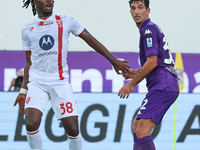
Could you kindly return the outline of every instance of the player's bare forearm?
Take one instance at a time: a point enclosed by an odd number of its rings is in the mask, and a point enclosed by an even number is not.
[[[30,57],[31,53],[31,51],[27,51],[26,54],[26,63],[24,69],[24,75],[22,84],[21,88],[28,89],[27,86],[27,85],[29,81],[28,82],[29,72],[29,68],[31,65]],[[26,96],[27,95],[23,93],[19,93],[19,94],[16,99],[14,105],[15,107],[18,103],[19,105],[19,110],[21,114],[24,114],[24,108]]]
[[[18,103],[19,105],[19,112],[22,114],[24,114],[24,108],[26,96],[26,94],[20,93],[19,94],[16,99],[14,105],[15,107]],[[21,88],[28,89],[27,87],[28,81],[29,70],[30,64],[26,62],[24,69],[24,75],[22,84]]]
[[[123,77],[126,79],[132,79],[136,76],[140,69],[136,69],[136,70],[130,68],[129,71],[126,71],[122,73]]]
[[[151,73],[153,70],[157,65],[157,56],[151,56],[149,57],[148,57],[146,62],[145,63],[142,67],[143,68],[138,69],[137,73],[133,79],[128,83],[123,86],[119,91],[118,96],[120,96],[120,98],[126,98],[124,97],[128,98],[130,94],[133,90],[135,86]]]
[[[118,74],[120,74],[119,71],[120,70],[124,71],[125,70],[129,71],[128,70],[127,68],[131,68],[126,64],[125,63],[129,62],[127,61],[116,60],[118,59],[108,51],[105,46],[104,46],[97,40],[85,29],[83,33],[80,35],[79,36],[91,47],[97,52],[104,56],[104,57],[108,59],[115,69]]]
[[[30,57],[31,53],[32,52],[28,51],[26,53],[26,63],[24,69],[24,76],[22,86],[22,88],[28,89],[27,87],[28,81],[29,83],[28,77],[29,79],[29,69],[31,65]]]
[[[24,69],[24,76],[22,86],[22,88],[29,89],[27,87],[29,74],[29,70],[30,64],[26,63]]]
[[[145,78],[154,70],[157,65],[157,56],[149,56],[151,57],[147,57],[147,60],[143,66],[139,69],[137,74],[135,76],[130,82],[135,86],[139,83]]]
[[[81,35],[78,36],[80,37],[91,47],[96,51],[105,57],[106,57],[113,65],[117,60],[104,46],[97,40],[85,29]]]

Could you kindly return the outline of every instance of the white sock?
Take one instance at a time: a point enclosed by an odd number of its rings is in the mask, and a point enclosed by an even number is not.
[[[33,131],[31,132],[27,131],[27,138],[30,149],[37,150],[42,150],[42,140],[39,130],[35,130],[37,131]]]
[[[75,137],[71,136],[68,135],[68,140],[69,150],[82,150],[82,140],[80,134],[79,135]]]

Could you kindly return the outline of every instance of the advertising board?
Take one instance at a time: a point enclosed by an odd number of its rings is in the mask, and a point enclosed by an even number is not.
[[[133,140],[131,128],[131,123],[145,95],[146,94],[131,94],[128,99],[120,99],[117,95],[117,93],[74,93],[77,100],[79,115],[79,122],[83,143],[83,150],[127,150],[132,149],[133,144]],[[177,100],[177,116],[175,132],[176,137],[175,150],[199,150],[200,148],[200,95],[198,94],[181,94]],[[26,139],[26,134],[24,117],[18,113],[18,107],[13,107],[15,99],[18,93],[14,92],[0,92],[0,150],[25,150],[29,148]],[[49,104],[44,113],[40,127],[40,131],[42,136],[44,149],[47,150],[52,150],[57,149],[62,150],[67,149],[68,145],[66,135],[61,123],[56,118]],[[157,150],[168,150],[172,149],[174,127],[173,123],[174,119],[174,106],[172,106],[165,115],[160,125],[157,125],[154,129],[152,133]]]

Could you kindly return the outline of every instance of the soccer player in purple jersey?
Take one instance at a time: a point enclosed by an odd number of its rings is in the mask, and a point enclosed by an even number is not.
[[[131,10],[130,11],[133,18],[140,32],[140,58],[141,68],[134,70],[130,68],[129,72],[123,73],[124,79],[132,79],[129,83],[125,84],[119,91],[118,95],[122,98],[128,98],[130,93],[132,92],[135,86],[145,78],[147,82],[148,93],[144,99],[137,115],[132,124],[132,127],[134,139],[134,150],[156,150],[151,133],[151,132],[155,125],[160,123],[165,113],[178,97],[179,91],[178,83],[177,78],[174,67],[174,62],[165,36],[158,26],[152,22],[149,18],[150,9],[149,6],[149,0],[130,0],[129,2]]]

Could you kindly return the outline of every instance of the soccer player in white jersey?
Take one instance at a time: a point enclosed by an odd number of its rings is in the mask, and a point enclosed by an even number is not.
[[[16,100],[14,106],[18,103],[20,108],[20,113],[25,114],[27,135],[28,142],[31,149],[42,149],[42,141],[39,129],[42,115],[50,98],[52,107],[57,118],[61,120],[68,137],[69,150],[82,150],[82,142],[81,137],[79,134],[78,121],[78,117],[76,101],[74,98],[73,92],[68,80],[69,79],[67,61],[67,56],[69,33],[73,33],[75,36],[79,36],[81,38],[96,51],[108,59],[115,69],[118,74],[122,71],[128,70],[129,66],[125,64],[128,61],[122,61],[118,60],[99,42],[81,25],[74,19],[68,16],[61,16],[52,14],[54,4],[54,0],[24,0],[24,7],[28,7],[30,3],[32,6],[33,14],[38,14],[38,18],[23,27],[22,32],[22,40],[23,50],[26,51],[26,63],[24,69],[24,78],[22,87]]]

